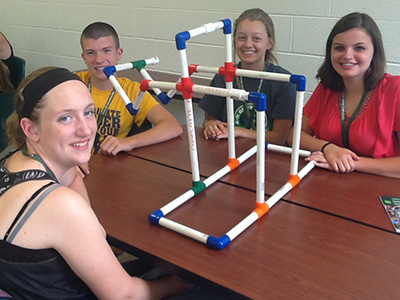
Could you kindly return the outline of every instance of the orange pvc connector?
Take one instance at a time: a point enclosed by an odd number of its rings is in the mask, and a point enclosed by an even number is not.
[[[237,158],[228,158],[228,164],[226,164],[230,167],[231,171],[237,168],[240,164],[240,163]]]
[[[253,212],[256,212],[258,216],[258,218],[260,218],[269,211],[270,207],[268,206],[266,202],[261,203],[257,202],[256,203],[256,207]]]
[[[291,187],[294,187],[299,183],[301,179],[300,178],[297,174],[289,174],[289,178],[288,182],[293,186]]]

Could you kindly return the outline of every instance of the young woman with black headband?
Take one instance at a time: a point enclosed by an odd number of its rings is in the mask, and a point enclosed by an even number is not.
[[[7,121],[9,138],[18,149],[1,160],[0,169],[0,287],[17,299],[158,299],[185,291],[190,286],[171,275],[160,280],[149,282],[130,276],[122,267],[107,243],[105,233],[91,208],[82,179],[75,170],[75,166],[85,163],[89,160],[96,130],[93,101],[87,88],[78,76],[63,68],[48,67],[36,71],[26,77],[17,90],[15,101],[16,111]]]

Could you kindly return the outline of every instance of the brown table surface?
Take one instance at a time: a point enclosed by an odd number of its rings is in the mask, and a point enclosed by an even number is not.
[[[191,185],[191,174],[129,155],[121,154],[114,157],[96,155],[90,160],[91,173],[85,180],[94,210],[110,237],[135,255],[144,253],[211,282],[253,299],[383,299],[397,299],[399,295],[398,287],[400,280],[395,274],[399,266],[398,260],[399,237],[395,234],[285,201],[278,202],[271,211],[242,233],[223,250],[214,250],[203,244],[164,228],[151,224],[147,216],[189,189]],[[253,210],[255,192],[222,183],[212,186],[181,207],[169,214],[168,218],[217,237],[225,233]]]
[[[339,174],[316,167],[290,192],[283,197],[283,199],[318,210],[393,232],[394,230],[379,199],[380,195],[391,196],[400,196],[400,180],[391,178],[355,172],[348,174]],[[185,130],[181,137],[161,144],[135,149],[128,154],[172,167],[191,172],[188,144],[188,138]],[[214,173],[226,164],[228,155],[228,145],[227,140],[218,141],[204,140],[201,127],[196,129],[200,174],[207,177]],[[290,168],[290,155],[275,153],[268,150],[266,157],[265,192],[267,196],[274,194],[287,181]],[[252,191],[256,191],[256,159],[254,155],[235,170],[223,177],[221,181],[233,184]],[[237,138],[236,143],[236,156],[238,157],[255,144],[254,140]],[[299,159],[299,170],[305,165],[304,158]]]

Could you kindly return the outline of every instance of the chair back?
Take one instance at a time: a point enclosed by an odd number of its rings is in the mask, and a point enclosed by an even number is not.
[[[15,91],[11,91],[11,92],[0,93],[0,152],[4,150],[7,147],[8,141],[5,124],[7,119],[15,109],[14,104],[14,97]]]
[[[127,136],[131,136],[145,131],[151,129],[153,126],[151,122],[146,118],[144,122],[142,123],[141,127],[139,127],[134,123],[130,131]]]
[[[25,69],[26,63],[24,59],[20,57],[14,56],[13,59],[9,60],[7,63],[7,65],[10,71],[10,80],[14,87],[16,90],[18,86],[22,80],[25,76]]]

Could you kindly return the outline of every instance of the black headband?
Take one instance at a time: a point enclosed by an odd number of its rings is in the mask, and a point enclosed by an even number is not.
[[[53,88],[62,83],[71,80],[76,80],[81,81],[79,76],[64,68],[56,68],[44,73],[37,77],[28,84],[24,89],[22,93],[25,103],[23,108],[20,114],[20,119],[25,118],[23,117],[29,118],[33,110],[42,97]]]

